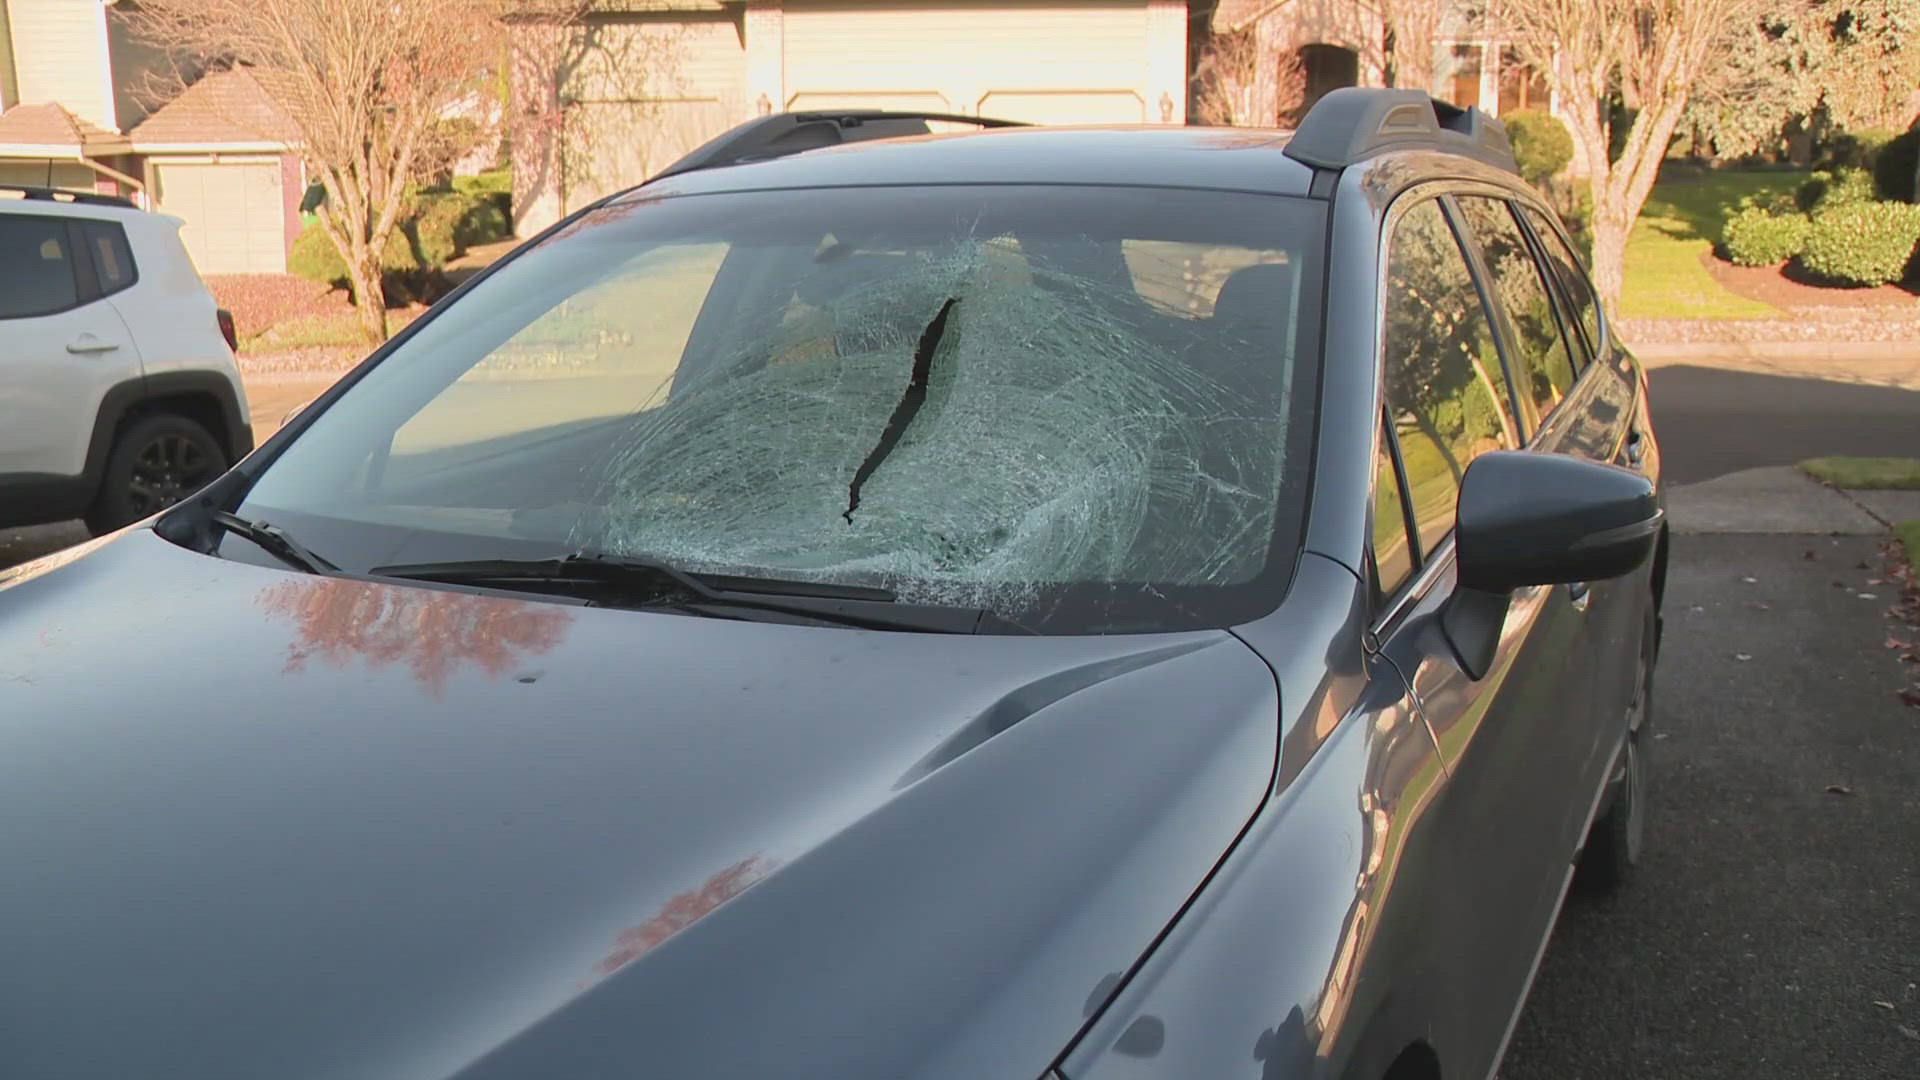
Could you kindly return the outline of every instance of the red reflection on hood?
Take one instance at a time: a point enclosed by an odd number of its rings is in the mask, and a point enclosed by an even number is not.
[[[285,671],[301,672],[313,656],[337,668],[357,657],[376,668],[403,662],[434,697],[439,698],[450,675],[463,665],[473,665],[490,676],[500,676],[528,656],[546,653],[558,643],[572,622],[572,612],[560,607],[450,591],[383,587],[349,579],[316,577],[290,581],[264,589],[255,600],[271,615],[290,619],[299,637],[290,645]]]
[[[668,900],[654,916],[620,934],[611,953],[597,965],[597,972],[604,976],[637,959],[695,923],[721,905],[767,876],[779,864],[775,861],[756,854],[712,875],[699,887],[679,894]]]

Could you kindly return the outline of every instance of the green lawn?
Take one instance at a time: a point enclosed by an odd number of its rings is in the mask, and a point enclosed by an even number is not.
[[[1742,197],[1768,192],[1790,192],[1807,177],[1805,172],[1720,170],[1703,172],[1670,170],[1656,184],[1629,238],[1621,316],[1629,318],[1695,318],[1718,319],[1767,318],[1779,315],[1777,308],[1733,294],[1720,286],[1700,263],[1700,256],[1718,241],[1722,213]]]
[[[1920,460],[1910,458],[1837,456],[1808,459],[1798,464],[1801,470],[1816,479],[1843,488],[1890,490],[1920,490]]]
[[[1920,568],[1920,519],[1903,521],[1895,526],[1895,533],[1904,545],[1905,553],[1910,564]]]

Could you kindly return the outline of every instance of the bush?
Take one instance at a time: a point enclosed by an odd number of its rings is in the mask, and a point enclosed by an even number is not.
[[[452,189],[462,194],[479,197],[491,202],[502,220],[510,221],[512,210],[512,173],[510,169],[498,169],[470,176],[464,175],[452,177]],[[504,238],[511,233],[503,231],[496,239]]]
[[[1502,115],[1501,120],[1510,138],[1515,159],[1523,178],[1538,186],[1570,165],[1574,150],[1571,134],[1562,122],[1544,110],[1520,109]]]
[[[1727,219],[1723,227],[1723,246],[1730,261],[1740,266],[1766,266],[1778,264],[1799,254],[1805,245],[1812,223],[1806,215],[1795,212],[1780,214],[1763,205],[1749,205],[1739,209]]]
[[[345,262],[318,221],[304,228],[289,251],[288,271],[308,280],[339,286],[346,284],[348,276]],[[397,228],[389,239],[383,258],[383,270],[390,274],[402,274],[416,271],[420,268],[407,237]]]
[[[1831,172],[1824,171],[1816,172],[1795,190],[1795,201],[1801,211],[1817,214],[1836,207],[1874,201],[1876,197],[1876,183],[1871,173],[1857,167],[1843,167]]]
[[[1916,169],[1920,167],[1920,127],[1916,127],[1894,137],[1882,147],[1873,165],[1873,173],[1878,194],[1884,199],[1912,202],[1915,196]]]
[[[1816,276],[1840,284],[1854,286],[1875,286],[1902,279],[1920,238],[1920,207],[1891,201],[1862,203],[1836,207],[1815,218],[1800,257],[1800,266]]]
[[[1899,132],[1889,129],[1868,128],[1857,131],[1842,132],[1834,136],[1827,149],[1826,166],[1831,168],[1848,167],[1872,170],[1879,155],[1886,145],[1898,137]]]

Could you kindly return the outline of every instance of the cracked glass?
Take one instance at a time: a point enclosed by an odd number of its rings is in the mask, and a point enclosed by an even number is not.
[[[737,193],[632,201],[599,209],[517,258],[421,327],[304,430],[249,491],[250,513],[286,523],[343,566],[485,557],[547,557],[582,550],[659,560],[690,572],[884,588],[906,603],[983,608],[1041,632],[1123,632],[1230,624],[1278,603],[1304,511],[1323,211],[1304,199],[1184,190],[976,185]]]

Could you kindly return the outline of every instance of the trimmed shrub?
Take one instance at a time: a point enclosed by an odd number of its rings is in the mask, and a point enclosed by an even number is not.
[[[1844,167],[1831,171],[1818,171],[1796,189],[1795,202],[1802,211],[1817,214],[1836,207],[1874,201],[1876,197],[1876,184],[1873,175],[1862,168]]]
[[[1571,134],[1562,122],[1544,110],[1520,109],[1502,115],[1500,119],[1510,138],[1515,159],[1523,178],[1537,185],[1556,175],[1571,163],[1574,148]]]
[[[512,209],[512,173],[510,169],[498,169],[474,175],[458,175],[452,178],[452,189],[462,194],[479,197],[490,202],[496,208],[501,219],[510,221]],[[494,239],[504,238],[511,233],[504,232]]]
[[[1799,254],[1805,245],[1812,223],[1806,215],[1797,212],[1778,214],[1764,206],[1750,205],[1739,209],[1726,220],[1723,227],[1723,246],[1730,261],[1740,266],[1765,266],[1779,264]]]
[[[346,264],[321,224],[317,220],[303,229],[288,253],[288,271],[305,279],[337,286],[346,284],[348,277]],[[389,274],[409,273],[420,269],[408,239],[401,230],[397,229],[389,239],[383,258],[383,270]]]
[[[1920,236],[1920,207],[1890,201],[1855,204],[1833,208],[1813,219],[1812,227],[1800,256],[1800,265],[1811,274],[1835,283],[1854,286],[1875,286],[1902,279]]]
[[[1834,136],[1827,147],[1827,167],[1849,167],[1872,170],[1881,151],[1899,135],[1899,131],[1890,129],[1869,128],[1856,131],[1842,132]]]
[[[1920,125],[1896,136],[1883,146],[1874,162],[1873,168],[1876,190],[1881,198],[1911,203],[1915,199],[1916,170],[1920,168]]]

